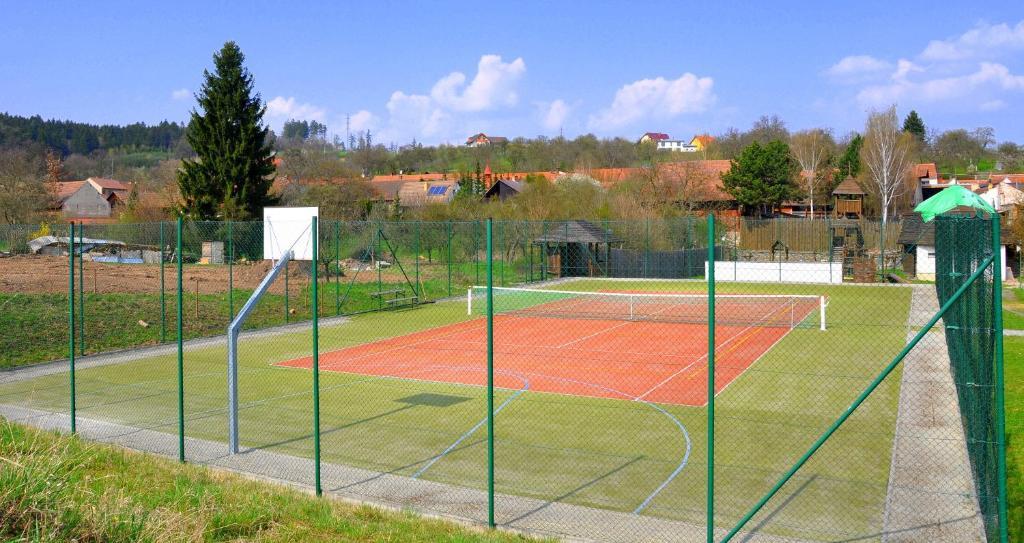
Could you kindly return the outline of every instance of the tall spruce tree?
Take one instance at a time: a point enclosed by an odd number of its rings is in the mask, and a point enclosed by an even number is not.
[[[913,135],[918,142],[924,143],[926,138],[926,128],[923,121],[915,110],[911,110],[906,117],[903,124],[902,130]]]
[[[268,136],[269,130],[262,122],[265,111],[260,95],[253,92],[253,77],[243,65],[244,56],[235,42],[227,42],[214,57],[214,73],[204,70],[204,82],[197,98],[202,114],[193,109],[187,133],[188,141],[197,155],[197,160],[185,160],[177,176],[183,203],[183,214],[196,219],[220,219],[241,220],[259,216],[263,207],[276,202],[270,193],[275,170],[272,149]]]

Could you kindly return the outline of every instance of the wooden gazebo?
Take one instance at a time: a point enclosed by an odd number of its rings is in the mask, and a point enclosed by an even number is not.
[[[585,220],[572,220],[547,223],[542,234],[533,240],[534,244],[541,247],[542,257],[542,277],[588,277],[607,276],[612,246],[620,244],[622,240],[607,230]]]

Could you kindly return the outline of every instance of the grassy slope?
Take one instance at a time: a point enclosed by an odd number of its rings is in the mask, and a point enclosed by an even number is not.
[[[429,542],[522,541],[524,537],[498,532],[485,532],[443,521],[423,519],[413,515],[319,499],[293,490],[115,448],[29,429],[0,420],[0,464],[7,466],[0,471],[0,538],[41,542],[86,541],[128,542],[145,541],[391,541]]]
[[[837,415],[902,345],[910,291],[904,289],[813,286],[781,289],[792,293],[820,293],[824,287],[831,298],[829,332],[801,328],[787,335],[770,353],[720,394],[717,444],[719,525],[731,524]],[[527,392],[512,403],[497,417],[497,485],[503,492],[630,512],[678,466],[686,446],[676,424],[657,409],[642,403]],[[410,476],[481,420],[486,412],[482,388],[325,372],[321,377],[324,460]],[[889,457],[898,379],[895,375],[801,475],[788,505],[778,511],[770,531],[811,536],[826,533],[863,534],[878,527],[884,501],[887,467],[877,460]],[[269,363],[309,354],[308,332],[242,343],[242,444],[303,456],[311,456],[309,374],[306,370],[276,368]],[[136,361],[129,373],[120,366],[80,370],[78,382],[80,416],[175,431],[175,385],[173,356]],[[648,513],[702,523],[705,486],[705,409],[682,406],[665,406],[688,430],[692,448],[687,467],[649,504]],[[224,440],[224,351],[215,348],[186,353],[186,428],[189,436]],[[321,352],[467,319],[462,303],[435,304],[408,312],[361,315],[346,324],[321,330]],[[484,434],[478,430],[423,475],[427,479],[480,488],[486,484]],[[58,375],[0,387],[0,400],[55,410],[67,409],[66,375]],[[635,284],[588,282],[567,287],[624,290],[700,290],[701,282],[639,282]],[[465,401],[443,408],[412,404],[408,397],[425,392],[455,396]],[[756,287],[735,285],[721,289],[733,291],[782,291],[776,286]],[[842,520],[829,511],[828,505],[845,510]],[[498,390],[498,405],[513,392]]]

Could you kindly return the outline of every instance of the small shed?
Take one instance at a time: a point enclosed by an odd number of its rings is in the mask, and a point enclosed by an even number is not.
[[[542,234],[533,240],[534,244],[540,246],[544,256],[542,260],[542,276],[567,277],[584,277],[607,276],[612,246],[621,244],[622,240],[614,235],[611,231],[584,220],[571,220],[547,224]]]

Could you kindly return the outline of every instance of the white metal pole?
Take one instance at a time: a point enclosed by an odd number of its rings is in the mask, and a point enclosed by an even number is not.
[[[823,294],[819,299],[820,311],[820,330],[825,332],[826,328],[826,298]]]
[[[471,286],[467,291],[467,315],[472,315],[472,292],[473,290]]]

